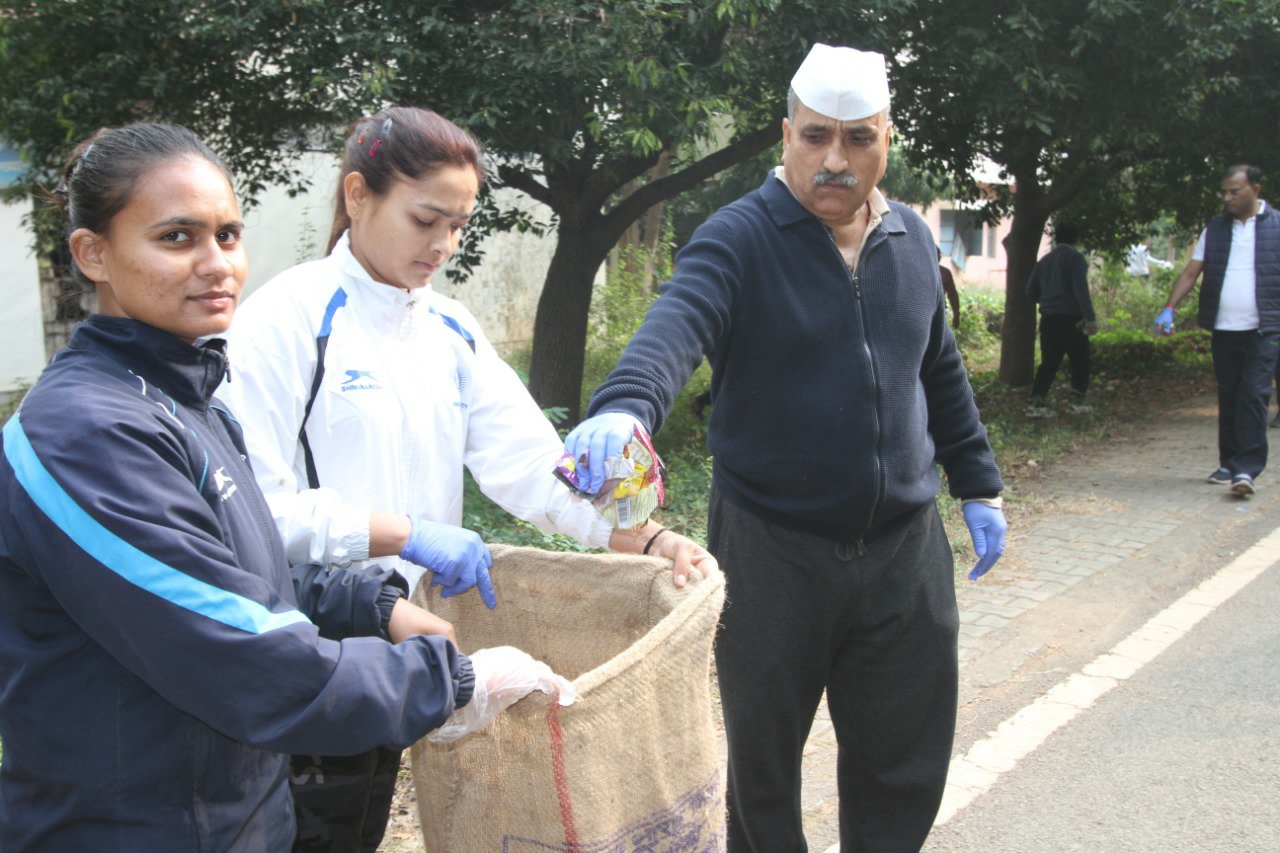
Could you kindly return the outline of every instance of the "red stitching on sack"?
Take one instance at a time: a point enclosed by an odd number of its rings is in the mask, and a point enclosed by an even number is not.
[[[562,823],[564,829],[566,850],[570,853],[575,853],[578,849],[578,840],[571,799],[569,791],[564,759],[564,734],[558,718],[559,703],[553,701],[548,712],[547,719],[550,732],[550,748],[554,782],[560,806]]]

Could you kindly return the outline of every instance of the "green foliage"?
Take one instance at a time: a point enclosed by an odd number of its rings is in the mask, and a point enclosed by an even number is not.
[[[643,246],[631,245],[619,251],[616,263],[611,264],[604,281],[592,298],[588,344],[604,351],[604,355],[616,358],[638,328],[657,295],[654,283],[668,280],[674,271],[670,247],[662,242],[658,246],[652,253]],[[646,273],[652,269],[652,278]]]
[[[1004,311],[1003,294],[990,290],[960,286],[958,290],[961,305],[959,326],[953,330],[960,348],[970,369],[978,369],[998,358],[1000,334]]]
[[[3,426],[18,409],[25,394],[28,389],[27,387],[22,387],[6,394],[0,394],[0,426]]]
[[[961,197],[984,203],[987,217],[1013,215],[1006,286],[1008,294],[1002,373],[1007,382],[1022,382],[1029,376],[1034,349],[1032,307],[1022,291],[1044,224],[1059,211],[1084,226],[1089,245],[1118,254],[1164,212],[1186,227],[1214,212],[1211,198],[1220,166],[1206,140],[1232,135],[1257,141],[1256,150],[1274,152],[1270,123],[1262,121],[1247,128],[1226,117],[1257,105],[1280,100],[1243,46],[1274,19],[1278,0],[1246,0],[1225,4],[1212,0],[1063,3],[1052,0],[923,0],[908,7],[894,29],[902,37],[891,57],[895,87],[894,119],[920,167],[949,176]],[[974,173],[985,157],[996,164],[1003,178],[997,187],[980,185]],[[1258,37],[1273,45],[1279,40],[1274,34]],[[1261,64],[1270,69],[1277,65],[1273,56]]]
[[[51,186],[65,148],[98,127],[147,118],[187,123],[227,156],[249,200],[270,183],[303,184],[293,154],[310,149],[334,150],[352,119],[390,103],[428,105],[477,134],[490,155],[493,186],[513,188],[550,207],[560,242],[545,283],[546,315],[538,318],[530,382],[543,403],[576,411],[592,273],[621,235],[645,210],[775,143],[788,80],[811,43],[834,32],[854,32],[864,48],[885,43],[884,10],[909,0],[843,4],[766,0],[514,0],[510,2],[439,0],[369,0],[357,4],[328,0],[102,0],[98,2],[0,0],[0,134],[22,148],[31,177]],[[487,196],[457,265],[464,272],[477,262],[478,239],[487,228],[538,228],[534,219]],[[651,168],[669,151],[677,154],[666,177],[650,178]]]
[[[887,196],[903,203],[927,208],[940,197],[952,198],[953,192],[950,179],[943,174],[919,168],[914,165],[908,152],[899,146],[890,147],[887,170],[877,187]]]

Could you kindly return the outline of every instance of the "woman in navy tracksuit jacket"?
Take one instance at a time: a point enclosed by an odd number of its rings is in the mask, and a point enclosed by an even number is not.
[[[238,426],[211,395],[229,371],[221,340],[197,342],[227,329],[245,274],[238,210],[223,166],[188,130],[158,125],[139,125],[100,133],[74,157],[67,171],[70,246],[78,268],[97,284],[101,311],[78,328],[3,429],[0,487],[0,849],[283,850],[293,843],[294,819],[287,781],[290,753],[340,753],[410,745],[471,699],[474,678],[470,661],[443,637],[411,636],[396,646],[383,640],[403,607],[404,580],[391,571],[325,573],[313,567],[290,571],[270,513],[250,471]]]

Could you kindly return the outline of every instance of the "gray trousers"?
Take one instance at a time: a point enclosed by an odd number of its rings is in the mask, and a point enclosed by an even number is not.
[[[867,542],[864,557],[825,538],[772,525],[728,501],[713,487],[709,515],[709,547],[726,574],[727,604],[714,650],[728,741],[729,852],[784,853],[807,850],[801,824],[800,773],[802,751],[824,689],[837,740],[841,851],[918,851],[929,832],[943,793],[956,720],[958,618],[951,553],[936,506],[931,504],[900,518]]]

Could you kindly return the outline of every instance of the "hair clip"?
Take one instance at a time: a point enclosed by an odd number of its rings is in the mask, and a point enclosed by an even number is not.
[[[358,146],[362,145],[368,130],[368,126],[366,124],[361,130],[356,140],[357,147]]]
[[[94,147],[94,143],[90,143],[85,149],[82,153],[80,159],[82,161],[87,159]]]
[[[369,152],[369,157],[375,157],[382,144],[383,140],[386,138],[390,131],[393,123],[391,118],[387,118],[381,125],[380,134],[380,138],[374,142]]]

